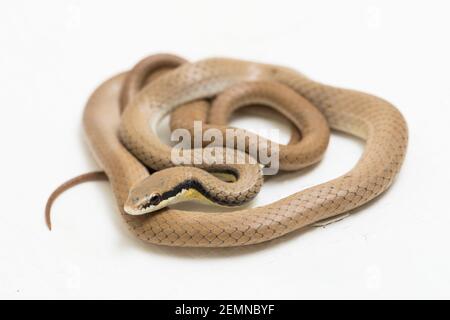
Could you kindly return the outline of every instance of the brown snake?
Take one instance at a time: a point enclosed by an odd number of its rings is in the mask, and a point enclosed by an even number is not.
[[[92,152],[109,179],[122,215],[132,232],[141,239],[151,243],[174,246],[207,247],[224,247],[254,244],[276,238],[297,229],[352,210],[373,199],[389,187],[399,170],[406,152],[408,134],[405,120],[396,108],[386,101],[374,96],[356,91],[337,88],[318,83],[290,69],[282,67],[228,59],[211,59],[183,65],[151,81],[145,87],[144,82],[148,74],[132,81],[124,74],[118,75],[103,83],[92,95],[87,104],[84,114],[84,125]],[[155,132],[148,128],[154,126],[164,114],[171,112],[177,106],[190,103],[195,100],[209,98],[243,81],[269,81],[279,83],[293,90],[318,108],[332,129],[342,131],[365,140],[366,146],[363,155],[353,169],[341,177],[299,192],[266,206],[223,213],[213,213],[184,211],[167,208],[146,215],[129,215],[123,209],[132,188],[149,176],[148,170],[142,163],[156,170],[172,167],[169,147],[161,142]],[[169,68],[176,67],[177,62],[161,66]],[[121,118],[120,104],[127,105]],[[125,82],[129,90],[121,90]],[[288,158],[287,163],[293,163],[293,159]],[[47,213],[54,197],[49,202]],[[117,134],[120,126],[120,138]]]

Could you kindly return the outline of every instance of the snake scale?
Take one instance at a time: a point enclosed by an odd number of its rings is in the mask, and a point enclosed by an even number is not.
[[[406,122],[401,114],[392,104],[378,97],[357,91],[333,87],[316,82],[289,68],[278,66],[231,59],[217,58],[191,63],[169,56],[162,56],[163,63],[155,63],[146,72],[122,73],[106,81],[97,88],[88,101],[83,116],[84,127],[92,153],[110,181],[121,214],[131,231],[139,238],[149,243],[172,246],[201,247],[225,247],[249,245],[267,241],[322,220],[339,215],[361,206],[379,195],[389,187],[398,173],[406,153],[408,135]],[[201,109],[202,102],[241,83],[271,82],[283,85],[308,101],[318,109],[331,129],[341,131],[360,138],[366,142],[363,154],[352,170],[337,178],[301,191],[265,206],[220,213],[197,212],[178,210],[166,207],[150,214],[130,215],[123,209],[131,190],[150,175],[148,167],[158,170],[174,167],[170,160],[170,148],[161,141],[154,129],[159,120],[179,106],[185,107],[191,104]],[[290,144],[300,143],[296,137],[294,133]],[[329,140],[325,139],[321,149],[325,148]],[[95,174],[91,177],[97,179],[102,174]],[[288,159],[287,163],[293,163],[295,158]],[[145,68],[145,63],[134,68]],[[316,153],[314,162],[321,158]]]

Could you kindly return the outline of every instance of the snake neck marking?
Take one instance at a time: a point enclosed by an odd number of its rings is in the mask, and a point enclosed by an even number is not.
[[[156,211],[177,203],[189,201],[195,201],[203,203],[224,206],[238,206],[249,200],[248,198],[240,197],[233,201],[229,201],[230,192],[226,191],[230,188],[219,188],[217,189],[209,188],[201,182],[210,174],[209,180],[214,179],[223,186],[227,184],[233,185],[237,180],[236,173],[232,172],[212,172],[208,173],[196,168],[192,168],[176,167],[162,170],[146,178],[133,188],[131,189],[127,200],[124,207],[125,211],[131,215],[142,215]]]

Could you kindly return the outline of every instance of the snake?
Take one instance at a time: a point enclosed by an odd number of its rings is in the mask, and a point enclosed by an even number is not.
[[[97,88],[87,102],[83,116],[83,123],[90,149],[104,173],[96,172],[72,180],[56,190],[47,202],[46,214],[49,225],[49,209],[56,196],[64,189],[81,181],[107,178],[111,184],[121,215],[132,233],[142,240],[153,244],[190,247],[229,247],[255,244],[271,240],[312,224],[347,213],[365,204],[387,190],[399,172],[405,156],[408,142],[407,124],[401,113],[388,101],[367,93],[325,85],[287,67],[226,58],[212,58],[190,63],[170,58],[168,63],[153,63],[146,76],[142,71],[133,83],[130,79],[134,72],[125,72],[108,79]],[[162,118],[180,106],[201,103],[218,95],[226,95],[231,89],[246,86],[263,93],[281,85],[289,92],[293,92],[316,108],[331,129],[349,134],[365,141],[364,152],[354,167],[348,172],[327,182],[305,189],[265,206],[216,213],[180,210],[169,207],[171,198],[206,197],[205,184],[197,183],[204,175],[213,188],[219,189],[227,183],[208,173],[203,173],[203,168],[187,167],[175,167],[171,160],[171,148],[162,141],[155,131],[156,126]],[[298,148],[307,152],[305,165],[319,161],[328,142],[325,133],[321,143],[308,142],[303,135],[305,129],[300,127],[301,139],[292,138],[289,145],[313,145],[318,149]],[[303,166],[298,155],[291,157],[289,150],[283,160],[285,170]],[[234,171],[240,181],[240,175],[257,166],[246,164]],[[146,183],[159,191],[156,196],[144,187]],[[252,178],[249,185],[259,186],[261,179]],[[144,81],[150,73],[158,74],[145,85]],[[235,194],[225,202],[235,202],[240,195]],[[322,125],[318,116],[314,121],[305,123]],[[228,111],[247,103],[237,102]],[[239,94],[231,93],[227,96],[241,98]],[[185,192],[196,188],[197,194]],[[273,102],[273,96],[262,103]],[[272,107],[280,109],[279,104],[273,103]],[[152,212],[141,211],[150,208]]]

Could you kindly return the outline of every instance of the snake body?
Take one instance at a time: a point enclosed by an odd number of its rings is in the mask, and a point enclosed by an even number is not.
[[[173,246],[206,247],[225,247],[255,244],[273,239],[321,220],[337,216],[363,205],[380,194],[390,186],[401,167],[406,151],[408,136],[406,123],[400,112],[389,102],[365,93],[333,87],[316,82],[293,70],[283,67],[229,59],[209,59],[194,63],[187,63],[155,79],[132,98],[123,96],[123,88],[128,75],[124,73],[111,78],[98,87],[88,101],[83,118],[84,126],[92,152],[109,179],[121,213],[131,231],[139,238],[150,243]],[[178,106],[211,97],[240,83],[249,81],[270,81],[286,86],[313,104],[325,118],[331,128],[356,136],[366,141],[364,153],[352,170],[342,176],[327,182],[301,191],[266,206],[223,213],[214,213],[185,211],[168,208],[146,215],[130,215],[123,210],[130,190],[150,175],[146,166],[159,170],[173,167],[170,158],[170,148],[161,141],[153,129],[161,118]],[[121,103],[124,99],[128,104],[121,116]]]

